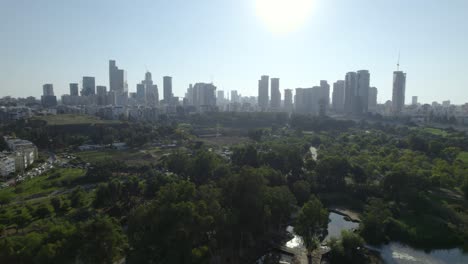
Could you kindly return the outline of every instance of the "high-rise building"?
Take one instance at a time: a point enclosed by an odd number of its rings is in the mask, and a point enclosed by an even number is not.
[[[146,88],[144,84],[142,83],[138,84],[137,83],[136,90],[136,98],[138,102],[138,103],[142,104],[146,104]]]
[[[417,105],[418,103],[418,96],[412,96],[412,105]]]
[[[319,86],[315,86],[311,88],[296,88],[295,101],[294,99],[295,107],[295,111],[299,113],[316,114],[325,114],[320,111],[324,111],[323,107],[321,108],[325,104],[320,105],[320,101],[324,102],[324,100],[320,100],[323,96],[322,92],[322,88]]]
[[[293,108],[293,102],[292,89],[285,89],[284,92],[284,107],[287,111],[291,111]]]
[[[172,77],[168,76],[164,76],[163,79],[163,84],[164,100],[166,104],[172,104],[173,99],[172,82]]]
[[[341,80],[339,80],[333,84],[332,104],[334,111],[338,112],[342,112],[344,111],[345,99],[345,81]]]
[[[119,69],[116,65],[116,64],[115,60],[110,60],[109,63],[109,89],[110,91],[114,91],[118,93],[127,93],[128,91],[128,86],[126,77],[126,73],[123,69]]]
[[[231,91],[231,95],[230,102],[233,103],[239,103],[240,101],[239,94],[238,96],[238,92],[237,90],[233,90]]]
[[[269,100],[269,76],[263,75],[265,76],[261,76],[261,78],[258,82],[258,104],[261,109],[261,110],[265,110],[268,108]]]
[[[89,96],[94,95],[96,94],[95,79],[94,77],[85,76],[83,77],[82,86],[82,90],[81,92],[82,96]]]
[[[153,84],[152,77],[151,73],[148,70],[145,74],[145,79],[140,83],[144,86],[140,88],[140,92],[139,95],[137,90],[137,98],[139,98],[143,95],[143,98],[139,99],[142,103],[146,103],[149,106],[157,106],[159,103],[159,97],[158,86],[155,84]]]
[[[107,90],[106,86],[96,86],[97,100],[97,104],[100,105],[106,105],[107,103]]]
[[[53,84],[44,84],[43,87],[43,96],[54,96]]]
[[[126,72],[122,69],[119,69],[116,65],[115,60],[109,60],[109,92],[113,92],[111,96],[113,100],[109,100],[115,102],[115,105],[126,105],[128,98],[128,88]]]
[[[368,111],[371,112],[375,112],[377,109],[377,103],[378,89],[375,87],[371,87],[369,88],[368,97]]]
[[[395,71],[393,74],[393,84],[392,105],[392,111],[394,114],[398,114],[402,112],[405,102],[406,79],[406,73],[405,73],[401,71]]]
[[[216,95],[215,97],[216,87],[211,83],[196,83],[193,87],[193,105],[197,107],[198,108],[207,108],[216,106]]]
[[[278,78],[271,78],[271,98],[270,107],[274,109],[279,109],[281,105],[281,96],[279,84],[280,79]]]
[[[41,102],[44,108],[45,107],[52,107],[57,105],[57,100],[55,94],[54,96],[53,85],[51,84],[44,84],[43,87],[43,96],[41,96]]]
[[[70,92],[70,96],[79,96],[79,90],[78,83],[71,83],[69,84]]]
[[[222,90],[218,90],[217,93],[217,100],[219,101],[223,101],[225,99],[224,96],[224,91]]]
[[[318,104],[322,113],[324,115],[329,107],[330,101],[330,86],[326,80],[321,80],[320,83],[319,96],[318,100]]]
[[[345,106],[345,112],[348,114],[352,114],[355,107],[355,99],[357,91],[357,76],[356,72],[349,72],[346,74],[345,81],[345,102],[344,100]]]
[[[370,74],[368,70],[361,70],[357,72],[357,91],[355,101],[355,114],[359,115],[368,113],[368,109],[369,95],[368,96],[370,85]]]

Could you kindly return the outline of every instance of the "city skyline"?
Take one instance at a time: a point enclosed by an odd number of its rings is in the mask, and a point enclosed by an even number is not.
[[[138,4],[122,2],[111,7],[117,10],[126,10],[130,20],[106,13],[110,1],[95,2],[63,3],[59,1],[48,1],[47,8],[33,1],[15,1],[1,4],[1,25],[6,41],[1,43],[0,82],[1,96],[25,97],[31,95],[39,98],[43,83],[53,83],[57,95],[68,93],[69,83],[80,83],[83,76],[95,76],[95,84],[109,87],[107,72],[109,59],[115,59],[127,73],[128,90],[134,92],[145,71],[152,72],[154,82],[159,88],[162,96],[163,76],[173,76],[173,96],[183,97],[187,84],[199,82],[215,83],[219,90],[229,91],[236,90],[243,95],[256,96],[258,90],[257,77],[266,74],[281,79],[281,91],[303,87],[312,87],[322,79],[332,83],[344,79],[347,71],[366,69],[372,74],[371,85],[379,88],[378,103],[392,99],[393,71],[397,70],[398,54],[401,50],[401,70],[408,73],[405,104],[410,104],[411,96],[417,96],[422,103],[449,100],[456,104],[463,104],[468,96],[465,86],[468,77],[462,70],[468,68],[468,54],[461,47],[468,45],[468,38],[461,33],[467,19],[462,12],[468,5],[466,1],[455,0],[445,5],[434,1],[397,1],[390,3],[377,3],[367,0],[349,2],[337,0],[331,1],[315,0],[311,13],[303,25],[294,31],[286,33],[271,32],[257,12],[253,2],[241,0],[234,3],[203,1],[195,3],[177,2],[166,3],[145,1]],[[367,19],[348,15],[360,6],[364,8]],[[152,21],[143,19],[154,12],[158,14]],[[170,17],[174,25],[162,22]],[[191,24],[197,20],[203,27]],[[312,42],[319,34],[321,41]],[[147,40],[140,41],[144,33]],[[121,29],[110,32],[113,27]],[[341,38],[346,44],[339,44]]]

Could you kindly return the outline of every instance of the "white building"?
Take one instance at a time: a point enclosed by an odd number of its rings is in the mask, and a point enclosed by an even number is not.
[[[6,177],[4,176],[8,176],[10,173],[14,173],[15,171],[15,160],[14,156],[11,155],[11,153],[0,153],[0,175]]]

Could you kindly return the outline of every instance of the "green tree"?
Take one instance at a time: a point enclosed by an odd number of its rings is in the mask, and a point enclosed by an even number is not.
[[[78,259],[86,263],[107,263],[111,264],[122,259],[123,258],[128,247],[126,236],[124,235],[121,227],[115,219],[107,216],[99,216],[86,222],[80,226],[79,238]]]
[[[34,212],[34,216],[40,219],[44,218],[50,215],[52,215],[51,214],[53,210],[50,205],[43,203],[42,204],[38,206]]]
[[[327,225],[328,221],[328,211],[324,208],[322,204],[315,196],[311,196],[308,202],[304,204],[299,213],[294,229],[296,233],[303,237],[304,241],[306,245],[309,250],[313,249],[314,241],[321,230]]]
[[[301,205],[308,201],[310,197],[311,193],[311,188],[310,184],[306,181],[302,180],[299,180],[294,183],[292,187],[292,190],[296,198],[298,203]]]
[[[79,186],[80,187],[75,188],[70,195],[70,199],[71,205],[72,207],[76,208],[84,206],[85,202],[86,202],[85,197],[86,199],[86,194],[83,189]]]
[[[50,202],[51,202],[51,204],[54,209],[54,210],[56,213],[60,211],[62,207],[62,199],[59,197],[53,197]]]
[[[360,228],[360,232],[363,237],[369,242],[375,244],[382,242],[386,239],[386,234],[389,222],[391,220],[392,214],[388,207],[383,200],[379,199],[371,199],[365,209],[365,211],[361,218]]]

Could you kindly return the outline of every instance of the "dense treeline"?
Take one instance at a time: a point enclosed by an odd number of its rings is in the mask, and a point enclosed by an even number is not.
[[[298,116],[292,118],[292,128],[276,126],[250,130],[251,143],[233,147],[229,158],[218,155],[216,151],[201,144],[190,144],[167,155],[157,167],[130,167],[123,163],[108,162],[94,165],[83,176],[67,182],[62,186],[70,188],[55,193],[46,199],[15,200],[11,197],[2,201],[0,211],[0,226],[3,231],[0,240],[0,263],[111,263],[125,259],[129,263],[206,263],[213,260],[223,263],[251,263],[272,246],[284,240],[285,226],[292,223],[297,233],[303,236],[308,248],[313,250],[325,234],[328,217],[326,206],[343,206],[363,212],[359,233],[343,233],[341,240],[332,240],[330,258],[333,263],[363,263],[368,260],[360,249],[364,242],[376,244],[391,240],[397,240],[429,248],[459,246],[468,240],[468,212],[467,199],[463,195],[468,195],[468,163],[460,157],[468,148],[466,135],[455,131],[432,130],[423,128],[337,121],[330,119],[314,119]],[[149,141],[158,134],[152,125],[139,124],[135,133],[145,133]],[[169,130],[160,133],[183,135],[191,129],[170,125]],[[319,150],[316,161],[310,151],[312,146]]]

